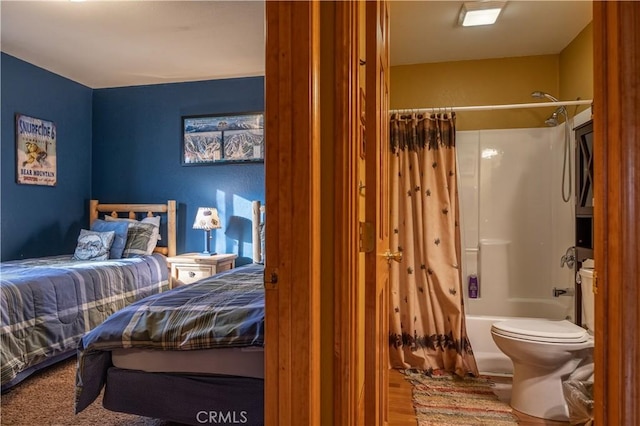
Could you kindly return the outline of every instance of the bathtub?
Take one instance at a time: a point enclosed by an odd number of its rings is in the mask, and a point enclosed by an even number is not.
[[[466,324],[467,332],[474,354],[480,374],[488,375],[509,376],[513,374],[513,365],[510,359],[500,351],[495,344],[491,335],[491,326],[495,322],[511,319],[508,317],[473,315],[466,315]]]

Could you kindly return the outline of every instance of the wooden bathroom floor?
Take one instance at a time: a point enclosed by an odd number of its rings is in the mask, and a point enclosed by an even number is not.
[[[412,402],[412,386],[398,370],[391,369],[389,373],[389,388],[388,392],[389,410],[389,426],[417,426],[417,421]],[[551,426],[566,426],[571,424],[568,422],[562,422],[546,420],[529,416],[514,410],[513,412],[519,420],[519,426],[538,426],[542,425]],[[499,398],[507,401],[510,397],[511,378],[505,377],[490,377],[496,384],[496,388],[495,393]]]

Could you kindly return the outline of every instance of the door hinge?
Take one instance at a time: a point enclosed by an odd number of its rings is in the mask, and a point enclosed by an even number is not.
[[[359,252],[369,252],[373,251],[374,247],[374,232],[372,224],[368,222],[359,222]]]
[[[592,288],[592,292],[597,295],[598,293],[598,276],[597,271],[594,270],[593,275]]]

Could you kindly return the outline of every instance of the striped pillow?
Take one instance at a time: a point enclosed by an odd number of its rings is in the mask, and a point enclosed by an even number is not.
[[[154,225],[152,238],[148,240],[148,245],[145,254],[152,254],[156,246],[158,241],[161,240],[160,231],[159,226],[160,228],[161,216],[148,216],[139,221],[135,219],[125,218],[121,218],[113,217],[109,215],[105,215],[104,219],[108,222],[125,222],[129,224],[129,230],[132,227],[130,226],[144,223],[145,224],[150,224]],[[132,253],[132,255],[139,256],[143,255],[137,252],[136,253]],[[123,257],[126,257],[123,253]]]
[[[136,223],[130,222],[127,233],[127,239],[122,257],[125,258],[137,257],[152,254],[157,242],[157,228],[154,224],[138,222]]]

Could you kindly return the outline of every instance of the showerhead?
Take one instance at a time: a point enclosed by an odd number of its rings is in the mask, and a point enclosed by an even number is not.
[[[566,108],[563,106],[559,106],[553,113],[549,118],[545,120],[545,124],[550,127],[554,127],[558,125],[558,117],[561,113],[565,115],[565,120],[567,119],[566,114]]]
[[[547,93],[540,91],[535,91],[531,93],[531,95],[532,97],[540,99],[545,98],[549,99],[554,102],[559,102],[559,100],[551,95]]]

